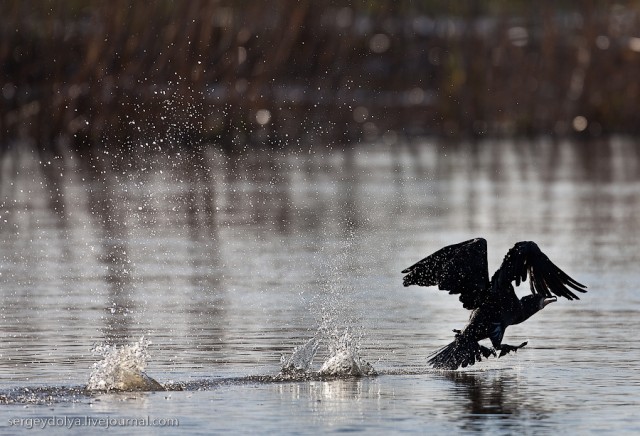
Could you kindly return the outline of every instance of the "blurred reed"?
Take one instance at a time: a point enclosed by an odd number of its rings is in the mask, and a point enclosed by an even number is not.
[[[255,142],[285,147],[316,136],[331,144],[379,137],[392,141],[400,135],[542,135],[638,133],[640,122],[637,107],[640,97],[640,2],[595,2],[591,0],[548,2],[378,0],[374,2],[315,0],[244,1],[240,0],[143,1],[6,0],[0,3],[0,94],[0,151],[22,142],[53,150],[63,143],[78,147],[135,149],[140,144],[212,142],[234,150]]]

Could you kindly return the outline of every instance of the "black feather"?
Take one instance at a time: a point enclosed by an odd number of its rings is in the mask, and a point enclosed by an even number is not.
[[[570,277],[553,263],[539,248],[533,241],[523,241],[515,244],[505,257],[501,266],[492,278],[492,290],[497,291],[505,288],[508,283],[515,281],[517,286],[529,276],[531,293],[549,297],[553,295],[571,300],[580,298],[571,291],[586,292],[586,287]]]
[[[402,271],[403,274],[407,274],[403,279],[404,286],[416,285],[423,286],[438,286],[439,289],[449,291],[450,294],[460,294],[459,298],[465,308],[474,309],[480,305],[487,293],[489,283],[487,261],[487,247],[486,240],[479,238],[445,247]]]

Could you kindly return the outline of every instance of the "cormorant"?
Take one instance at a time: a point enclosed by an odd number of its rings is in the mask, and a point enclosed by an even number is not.
[[[500,267],[489,282],[487,260],[487,244],[485,239],[478,238],[444,247],[403,271],[403,285],[435,286],[452,294],[458,294],[464,308],[472,310],[469,322],[463,331],[454,330],[456,340],[432,354],[427,362],[434,368],[451,370],[472,365],[483,357],[487,358],[500,350],[500,357],[525,346],[527,342],[514,346],[501,343],[507,326],[521,323],[552,302],[557,301],[557,297],[564,297],[570,300],[579,299],[572,291],[586,292],[586,287],[570,277],[549,260],[534,242],[528,241],[518,242],[507,253]],[[518,300],[512,282],[519,286],[529,275],[531,294]],[[491,339],[494,349],[479,345],[478,340]]]

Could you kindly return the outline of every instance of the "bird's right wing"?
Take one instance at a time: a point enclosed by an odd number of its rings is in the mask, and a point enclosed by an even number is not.
[[[533,241],[523,241],[515,244],[506,255],[501,266],[494,275],[491,281],[493,291],[498,292],[511,288],[511,282],[515,281],[516,287],[529,276],[531,293],[546,297],[559,296],[570,300],[579,299],[574,291],[586,293],[586,286],[576,281],[555,265],[539,248]]]
[[[404,286],[416,285],[423,286],[432,286],[436,285],[442,290],[447,290],[451,294],[460,294],[460,300],[466,309],[475,309],[480,305],[489,291],[489,282],[487,260],[487,248],[486,239],[478,238],[445,247],[439,250],[401,272],[406,275],[403,279]]]

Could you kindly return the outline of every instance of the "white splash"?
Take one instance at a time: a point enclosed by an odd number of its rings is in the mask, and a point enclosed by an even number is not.
[[[102,356],[102,360],[92,364],[92,371],[86,389],[92,391],[109,391],[113,390],[124,391],[142,391],[165,390],[159,383],[144,373],[149,357],[147,349],[151,342],[142,337],[139,341],[118,347],[114,345],[101,344],[96,346],[91,350],[93,354]]]
[[[318,373],[320,376],[360,376],[375,375],[376,373],[372,365],[360,357],[358,341],[356,342],[347,328],[341,337],[335,338],[329,345],[329,350],[330,356],[323,364]]]
[[[309,371],[321,341],[315,336],[308,340],[305,344],[295,347],[292,355],[288,359],[283,355],[281,358],[281,373],[305,373]]]
[[[360,357],[358,342],[353,337],[347,328],[342,335],[338,336],[335,329],[328,332],[324,323],[318,330],[315,336],[302,345],[295,347],[293,353],[289,358],[281,356],[281,374],[285,376],[329,376],[333,377],[366,376],[375,375],[376,373],[372,365]],[[312,370],[312,363],[322,340],[327,340],[329,356],[317,373]]]

